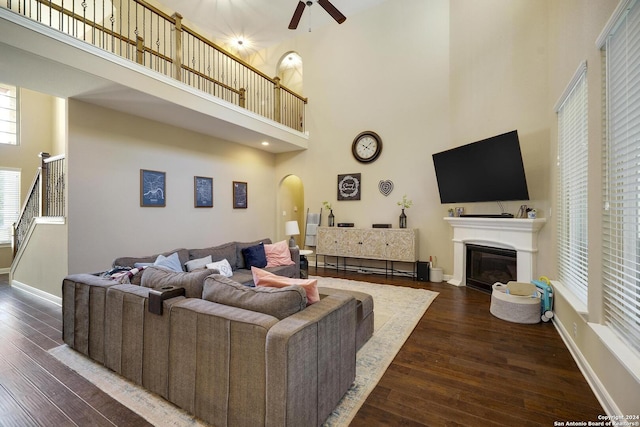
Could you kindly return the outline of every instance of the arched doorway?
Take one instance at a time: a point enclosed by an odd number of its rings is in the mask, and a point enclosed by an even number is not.
[[[278,62],[276,70],[276,74],[280,79],[280,83],[290,89],[294,92],[301,95],[303,94],[303,67],[301,55],[293,51],[289,51],[282,56]]]
[[[306,218],[304,204],[304,189],[302,181],[297,175],[288,175],[281,180],[278,192],[278,222],[277,227],[278,233],[281,237],[280,241],[284,238],[288,240],[291,237],[285,235],[285,222],[294,220],[298,222],[300,235],[293,237],[300,248],[304,248],[304,242],[305,220]]]

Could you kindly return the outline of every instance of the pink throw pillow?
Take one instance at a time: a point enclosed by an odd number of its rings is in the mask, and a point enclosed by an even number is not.
[[[271,267],[291,265],[296,263],[291,259],[291,255],[287,241],[283,239],[283,241],[272,244],[265,244],[264,248],[267,260],[267,268]]]
[[[256,286],[273,287],[280,288],[293,285],[301,286],[305,290],[307,297],[307,305],[310,305],[320,300],[316,279],[299,279],[280,276],[252,266],[251,270],[253,276],[253,280]]]

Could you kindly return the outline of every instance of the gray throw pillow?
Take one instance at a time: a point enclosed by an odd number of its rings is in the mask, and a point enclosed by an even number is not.
[[[202,298],[203,283],[206,277],[212,274],[211,270],[204,269],[191,272],[175,272],[154,266],[150,266],[145,269],[142,276],[141,286],[157,289],[167,286],[185,287],[185,296],[188,298]]]
[[[212,263],[212,259],[210,254],[208,256],[201,258],[191,260],[186,263],[185,264],[186,269],[188,272],[203,268],[207,268],[206,267],[207,264]]]
[[[306,308],[307,303],[306,292],[302,287],[295,285],[281,288],[259,287],[249,287],[236,282],[221,275],[212,275],[205,279],[202,298],[209,301],[258,312],[273,316],[281,320]]]

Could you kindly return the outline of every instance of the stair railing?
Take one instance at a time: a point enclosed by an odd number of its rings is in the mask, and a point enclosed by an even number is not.
[[[24,242],[33,221],[40,217],[65,217],[65,178],[64,167],[65,155],[51,157],[48,153],[39,153],[41,165],[36,172],[27,197],[24,203],[18,219],[13,225],[12,240],[12,248],[14,257]]]

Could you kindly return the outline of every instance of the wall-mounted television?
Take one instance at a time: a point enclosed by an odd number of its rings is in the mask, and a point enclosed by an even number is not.
[[[522,200],[529,200],[528,190],[517,130],[434,154],[433,159],[440,196],[441,203],[455,203]]]

